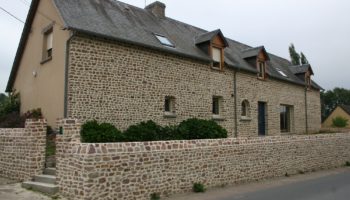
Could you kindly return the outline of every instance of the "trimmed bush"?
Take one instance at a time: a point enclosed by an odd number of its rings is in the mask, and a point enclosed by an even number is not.
[[[227,138],[227,131],[215,122],[216,121],[210,120],[206,120],[193,118],[184,121],[179,124],[178,129],[179,133],[183,139],[189,140],[196,139],[210,139]]]
[[[160,194],[156,193],[152,193],[150,196],[150,199],[153,200],[160,200]]]
[[[161,136],[160,136],[162,131],[162,127],[155,123],[154,121],[150,120],[146,122],[142,122],[138,124],[130,126],[124,133],[124,135],[126,139],[126,141],[132,142],[143,141],[156,141],[161,140]]]
[[[106,143],[117,142],[121,142],[125,140],[121,131],[120,131],[111,124],[107,123],[104,123],[100,124],[96,121],[95,120],[93,121],[89,121],[83,124],[81,131],[81,134],[82,142],[89,143]]]
[[[332,119],[333,125],[334,127],[343,128],[347,126],[348,124],[348,120],[340,116],[336,116],[338,117]]]

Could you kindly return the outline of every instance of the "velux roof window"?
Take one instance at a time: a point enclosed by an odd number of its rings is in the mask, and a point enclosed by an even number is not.
[[[161,35],[155,34],[156,38],[158,39],[161,44],[166,46],[173,47],[174,49],[175,45],[166,37]]]
[[[281,69],[277,68],[276,69],[279,73],[280,74],[285,77],[288,77]]]

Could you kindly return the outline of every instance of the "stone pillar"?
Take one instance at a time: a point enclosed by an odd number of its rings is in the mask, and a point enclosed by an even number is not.
[[[80,136],[81,122],[77,119],[58,119],[57,123],[58,131],[58,138],[65,140],[67,142],[75,142],[80,143]]]

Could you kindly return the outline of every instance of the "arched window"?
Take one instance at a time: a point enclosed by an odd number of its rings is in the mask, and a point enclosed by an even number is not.
[[[250,106],[248,101],[246,100],[245,99],[242,103],[241,112],[241,116],[244,117],[248,118],[250,115]]]

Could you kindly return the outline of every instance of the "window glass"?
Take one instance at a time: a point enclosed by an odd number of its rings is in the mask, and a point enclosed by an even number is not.
[[[259,64],[259,76],[260,78],[264,78],[265,74],[265,63],[263,62],[259,62],[258,66]]]
[[[213,60],[216,62],[221,62],[221,49],[213,47],[212,54],[213,52]]]
[[[281,132],[290,132],[291,122],[291,107],[289,106],[281,105],[280,108],[280,126]]]
[[[164,36],[159,35],[155,35],[158,40],[159,40],[161,44],[172,47],[174,47],[174,44],[172,42],[171,43],[169,39]]]
[[[215,115],[219,115],[220,113],[220,97],[213,97],[212,108],[212,113]]]
[[[175,98],[173,97],[165,97],[164,106],[164,111],[166,112],[170,112],[174,113],[175,111]]]

